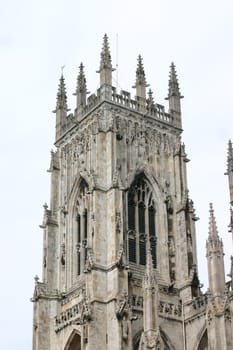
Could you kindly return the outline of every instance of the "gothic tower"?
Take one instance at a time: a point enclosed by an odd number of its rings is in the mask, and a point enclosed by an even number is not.
[[[98,91],[87,97],[87,86],[83,64],[80,65],[75,94],[77,103],[74,113],[69,113],[64,76],[60,77],[55,113],[56,117],[55,150],[51,154],[51,197],[49,206],[44,204],[43,233],[43,269],[42,282],[35,278],[33,334],[33,350],[114,350],[171,349],[202,350],[207,349],[208,335],[206,316],[208,297],[201,293],[198,277],[195,224],[196,218],[192,200],[189,200],[185,165],[188,161],[181,138],[181,97],[175,66],[172,62],[170,69],[168,96],[169,109],[166,113],[164,106],[155,102],[151,90],[147,91],[147,83],[142,57],[138,57],[135,87],[136,95],[134,99],[128,91],[118,93],[112,82],[113,69],[108,39],[105,34],[101,53],[99,70],[100,82]],[[223,298],[225,281],[222,277],[218,287],[214,281],[216,276],[214,268],[219,268],[218,262],[209,263],[212,298]],[[208,255],[211,254],[211,242],[209,242]],[[218,243],[221,257],[221,243]]]

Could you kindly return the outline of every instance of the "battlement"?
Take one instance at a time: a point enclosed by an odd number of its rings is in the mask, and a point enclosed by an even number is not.
[[[144,116],[149,116],[170,124],[173,124],[173,117],[169,113],[165,112],[165,108],[162,104],[152,103],[148,99],[144,99],[136,96],[135,100],[131,98],[131,93],[126,91],[122,90],[118,94],[115,87],[111,87],[112,90],[110,99],[106,101],[108,101],[126,108],[136,112],[140,112],[144,114]],[[82,117],[89,112],[99,104],[105,100],[101,95],[101,89],[98,89],[96,94],[92,94],[87,98],[87,102],[86,106],[82,110],[81,115]]]
[[[56,118],[56,140],[60,139],[64,133],[76,123],[82,122],[89,114],[101,104],[105,102],[116,105],[135,113],[139,114],[143,117],[149,117],[161,122],[182,130],[181,111],[181,106],[180,101],[183,97],[180,93],[179,85],[174,63],[171,63],[170,70],[167,101],[168,99],[168,112],[165,112],[165,106],[154,102],[153,93],[151,89],[147,90],[148,86],[144,69],[141,55],[138,56],[138,63],[136,71],[136,80],[133,87],[135,90],[135,96],[133,99],[130,92],[123,90],[118,92],[116,87],[112,86],[112,73],[113,69],[107,36],[105,34],[103,48],[101,52],[100,68],[97,72],[100,76],[99,88],[96,93],[92,93],[88,98],[88,93],[83,63],[80,64],[75,93],[76,99],[76,107],[73,114],[66,114],[69,110],[67,104],[67,98],[64,78],[62,74],[58,88],[56,110],[55,108]]]

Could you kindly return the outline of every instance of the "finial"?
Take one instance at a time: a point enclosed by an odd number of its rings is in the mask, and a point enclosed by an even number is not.
[[[147,103],[148,107],[151,108],[155,107],[154,99],[153,97],[153,93],[151,89],[151,87],[148,92],[148,96]]]
[[[37,274],[34,278],[36,284],[39,282],[39,278]]]
[[[180,99],[184,97],[180,94],[180,93],[178,80],[176,71],[174,62],[172,62],[170,67],[169,82],[168,97],[165,99],[168,99],[173,96],[179,97]]]
[[[58,90],[57,95],[57,99],[56,110],[53,112],[55,112],[60,109],[62,109],[66,111],[68,111],[67,100],[66,89],[65,84],[65,80],[63,76],[63,69],[62,72],[59,82]]]
[[[215,238],[213,237],[218,238],[218,232],[217,228],[216,221],[214,214],[213,204],[211,203],[209,204],[210,208],[209,213],[210,213],[209,222],[209,237],[213,238]]]
[[[153,265],[153,261],[151,251],[150,242],[148,242],[148,246],[146,256],[146,267],[145,276],[144,280],[146,288],[147,287],[154,287],[156,282],[154,270]]]
[[[45,202],[43,206],[43,207],[46,211],[48,208],[48,204]]]
[[[63,73],[65,66],[64,64],[62,67],[61,65],[61,76],[63,76]]]

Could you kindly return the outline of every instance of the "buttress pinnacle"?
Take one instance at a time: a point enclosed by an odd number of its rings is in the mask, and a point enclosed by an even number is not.
[[[136,88],[136,96],[140,98],[146,99],[146,87],[150,86],[146,83],[146,78],[144,69],[141,55],[139,55],[138,58],[138,62],[136,72],[136,82],[133,88]]]
[[[101,53],[100,68],[96,73],[100,73],[100,86],[109,86],[107,87],[112,86],[112,71],[114,70],[112,67],[111,57],[107,35],[105,33],[103,40],[103,45]],[[108,99],[111,99],[111,96],[112,92],[110,88],[106,89],[108,90],[102,91],[103,96]]]
[[[67,101],[67,97],[65,84],[65,80],[62,73],[60,78],[59,83],[57,95],[56,111],[60,109],[62,109],[66,111],[68,110]]]
[[[86,80],[84,70],[84,66],[82,62],[81,63],[79,67],[79,73],[77,79],[77,81],[76,94],[81,93],[86,93],[87,91]]]
[[[142,85],[146,87],[147,86],[149,86],[146,83],[146,78],[143,64],[141,55],[139,55],[138,58],[138,62],[136,72],[136,82],[134,87],[137,88],[137,85]]]
[[[170,67],[169,82],[168,95],[167,99],[168,99],[173,96],[180,97],[178,98],[183,98],[183,96],[181,96],[179,86],[177,75],[174,63],[172,62]]]
[[[77,79],[77,83],[76,90],[74,94],[76,97],[77,95],[77,107],[79,110],[80,112],[80,108],[82,108],[86,106],[86,97],[88,92],[87,91],[86,80],[84,70],[84,66],[82,62],[79,67],[79,73]]]
[[[103,45],[101,53],[100,70],[101,71],[103,69],[110,69],[112,70],[111,56],[109,46],[108,38],[107,34],[105,34],[103,40]]]

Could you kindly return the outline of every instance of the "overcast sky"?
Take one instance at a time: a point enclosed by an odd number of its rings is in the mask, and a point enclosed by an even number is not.
[[[229,258],[232,251],[231,235],[228,231],[229,217],[229,199],[227,177],[223,175],[226,170],[227,142],[233,135],[233,4],[232,0],[207,0],[203,1],[171,0],[95,0],[91,1],[69,0],[9,0],[0,2],[0,60],[1,132],[0,144],[1,160],[1,243],[0,266],[1,286],[0,291],[1,299],[0,323],[1,335],[0,350],[26,350],[31,349],[32,325],[32,305],[30,298],[33,292],[35,274],[41,275],[42,253],[42,233],[38,226],[42,220],[42,204],[49,201],[49,173],[45,172],[49,168],[50,151],[53,146],[55,130],[55,116],[51,112],[55,106],[60,67],[65,64],[64,74],[66,78],[69,105],[72,110],[75,106],[75,97],[71,95],[75,90],[76,79],[80,62],[84,62],[89,92],[94,92],[98,87],[98,73],[100,52],[104,32],[109,35],[113,64],[116,65],[116,34],[118,38],[119,87],[132,92],[131,86],[135,83],[135,73],[138,53],[142,55],[148,83],[154,92],[156,102],[163,104],[167,93],[169,66],[172,60],[176,63],[182,93],[185,97],[182,102],[184,132],[183,138],[190,161],[187,165],[190,196],[194,201],[197,215],[200,219],[197,223],[197,233],[200,280],[207,286],[205,243],[208,232],[208,203],[213,202],[220,234],[225,245],[226,273],[229,273]]]

